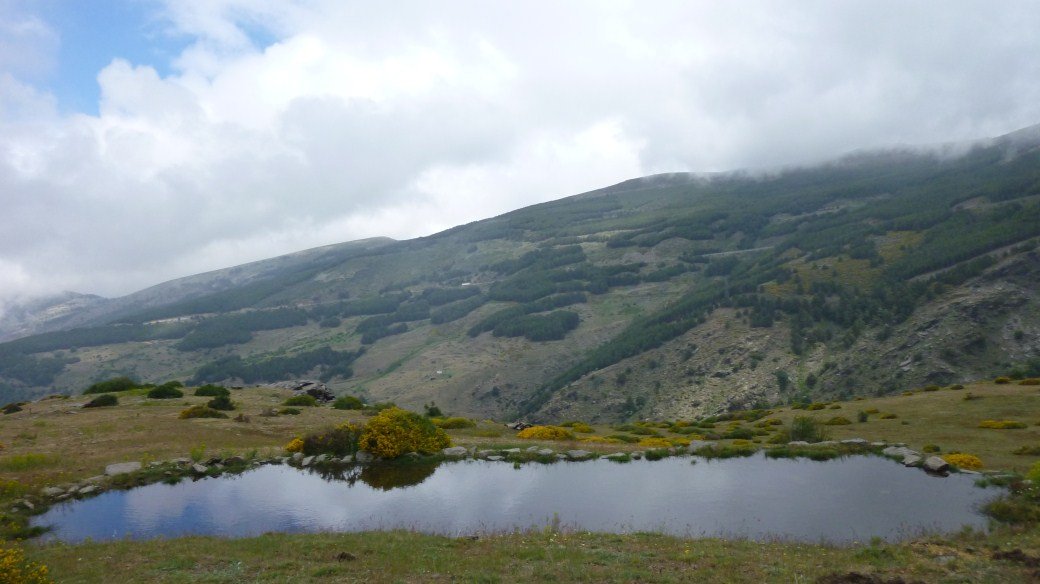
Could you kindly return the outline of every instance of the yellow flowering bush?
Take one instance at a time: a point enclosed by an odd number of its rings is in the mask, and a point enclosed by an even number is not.
[[[576,422],[570,427],[574,432],[590,434],[594,431],[592,427],[585,423],[581,422]]]
[[[972,454],[960,453],[946,454],[943,458],[947,463],[962,469],[973,470],[977,470],[982,468],[983,464],[980,458]]]
[[[431,454],[451,445],[450,437],[441,429],[436,427],[429,419],[418,414],[395,407],[391,407],[383,410],[369,421],[362,431],[359,442],[359,448],[381,458],[395,458],[409,452],[417,452]]]
[[[0,543],[0,583],[41,584],[53,582],[48,576],[48,570],[46,566],[25,559],[24,553],[20,548],[6,543]]]
[[[517,437],[522,439],[541,440],[575,440],[574,434],[568,430],[564,428],[556,426],[532,426],[518,432]]]
[[[611,444],[619,444],[624,442],[616,438],[606,437],[601,436],[597,435],[590,435],[579,438],[579,441],[584,442],[590,443]]]
[[[978,428],[997,429],[1023,429],[1027,427],[1026,423],[1010,420],[984,420],[978,424]]]
[[[291,453],[302,452],[304,445],[304,441],[298,437],[292,439],[285,447],[285,452]]]

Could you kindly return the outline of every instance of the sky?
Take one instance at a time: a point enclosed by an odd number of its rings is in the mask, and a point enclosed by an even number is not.
[[[167,280],[323,245],[376,236],[406,239],[628,179],[660,172],[778,168],[824,160],[857,150],[992,137],[1040,122],[1040,5],[1031,1],[990,2],[903,0],[697,2],[664,0],[365,2],[339,0],[0,0],[0,313],[11,303],[67,290],[117,297]]]

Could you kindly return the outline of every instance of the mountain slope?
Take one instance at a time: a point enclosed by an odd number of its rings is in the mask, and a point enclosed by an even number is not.
[[[985,376],[1040,355],[1040,258],[1040,129],[1031,128],[960,151],[905,150],[858,154],[823,165],[768,174],[662,175],[637,179],[412,240],[344,244],[162,285],[99,311],[83,311],[74,322],[87,328],[51,332],[0,344],[0,379],[11,396],[80,388],[90,381],[118,373],[155,381],[174,377],[198,382],[263,383],[290,377],[321,376],[336,390],[414,406],[433,400],[446,410],[477,415],[608,420],[640,416],[669,417],[775,401],[898,391],[911,386]]]

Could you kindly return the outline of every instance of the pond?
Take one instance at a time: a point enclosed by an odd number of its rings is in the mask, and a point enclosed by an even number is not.
[[[578,463],[526,464],[516,468],[510,463],[469,460],[433,466],[374,466],[349,468],[340,473],[321,473],[277,465],[262,466],[241,474],[107,492],[95,498],[58,504],[35,519],[34,524],[53,527],[43,538],[70,541],[165,537],[194,534],[240,537],[272,532],[363,531],[399,528],[448,535],[504,532],[549,527],[619,533],[649,531],[685,536],[713,536],[759,540],[775,538],[846,543],[878,537],[893,541],[934,531],[947,532],[966,526],[984,530],[988,521],[977,509],[999,491],[975,487],[971,475],[932,476],[879,457],[857,456],[823,462],[784,459],[772,460],[760,455],[711,462],[692,457],[618,464],[603,459]]]

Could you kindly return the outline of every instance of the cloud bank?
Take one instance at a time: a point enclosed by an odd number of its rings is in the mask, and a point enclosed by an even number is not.
[[[378,3],[330,1],[218,0],[154,2],[152,14],[163,33],[190,40],[172,63],[135,62],[118,57],[97,73],[100,96],[96,115],[64,111],[45,83],[61,42],[61,33],[32,12],[33,4],[0,1],[0,311],[5,301],[67,289],[116,296],[168,279],[325,244],[373,236],[407,238],[646,174],[778,166],[839,156],[852,149],[960,140],[995,135],[1040,122],[1040,10],[1034,3],[930,2],[808,2],[795,7],[766,2],[529,2],[509,4],[473,1]]]

